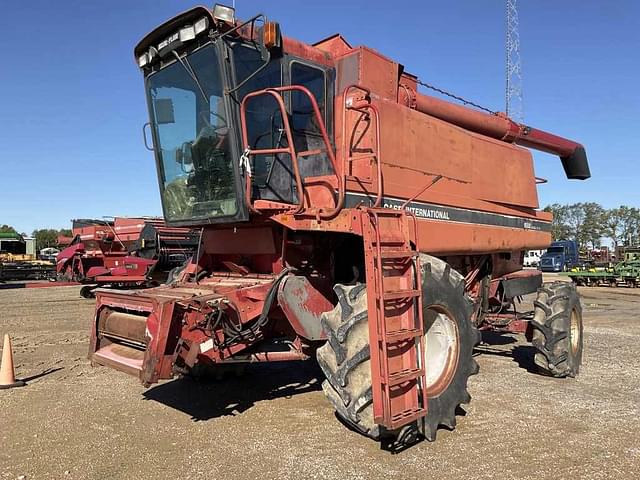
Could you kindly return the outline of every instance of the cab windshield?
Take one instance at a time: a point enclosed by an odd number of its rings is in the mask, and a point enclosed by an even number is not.
[[[210,44],[148,77],[148,87],[160,172],[161,194],[165,218],[170,221],[211,218],[235,215],[238,210],[231,150],[229,123],[223,101],[223,86],[216,49]]]

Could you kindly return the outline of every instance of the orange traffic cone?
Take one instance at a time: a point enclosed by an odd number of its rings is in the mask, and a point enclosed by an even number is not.
[[[0,389],[6,389],[15,387],[24,386],[26,382],[15,379],[11,341],[9,335],[5,333],[4,338],[4,342],[2,354],[2,361],[0,365]]]

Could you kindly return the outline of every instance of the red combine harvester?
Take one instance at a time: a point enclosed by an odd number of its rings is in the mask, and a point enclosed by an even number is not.
[[[167,227],[161,219],[116,217],[113,221],[97,220],[73,220],[73,239],[68,247],[62,250],[56,258],[56,279],[60,281],[72,281],[89,284],[81,289],[81,295],[87,298],[93,297],[93,290],[101,286],[109,286],[119,288],[146,287],[157,285],[166,281],[170,271],[184,264],[193,253],[197,244],[197,235],[186,228]]]
[[[245,22],[236,21],[232,8],[217,5],[212,11],[200,6],[175,17],[145,36],[134,51],[145,80],[164,216],[168,225],[202,228],[198,252],[171,285],[136,291],[98,291],[90,350],[90,361],[135,375],[146,386],[205,365],[303,360],[315,355],[326,377],[322,389],[344,422],[364,434],[400,449],[423,436],[433,441],[439,424],[454,428],[456,407],[470,401],[466,380],[479,370],[472,353],[482,330],[527,333],[536,350],[535,362],[543,372],[557,377],[576,376],[582,359],[582,321],[579,297],[570,283],[543,284],[540,272],[522,270],[524,251],[549,246],[552,215],[539,211],[533,160],[527,147],[558,155],[568,178],[585,179],[591,175],[582,145],[497,115],[472,110],[418,92],[419,80],[398,63],[367,47],[353,47],[338,34],[311,46],[281,35],[279,26],[259,15]],[[517,313],[513,304],[520,296],[538,291],[535,311],[528,316]]]

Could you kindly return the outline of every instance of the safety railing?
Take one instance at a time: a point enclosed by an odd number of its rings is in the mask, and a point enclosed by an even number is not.
[[[252,179],[251,170],[248,166],[249,156],[288,154],[291,159],[298,197],[298,203],[290,209],[291,213],[302,213],[305,209],[305,203],[304,181],[301,177],[297,158],[322,153],[319,149],[296,152],[293,134],[282,93],[298,91],[307,96],[312,106],[316,122],[321,134],[327,154],[336,175],[339,175],[337,163],[316,98],[306,87],[299,85],[290,85],[281,87],[267,88],[249,93],[243,99],[240,106],[242,137],[244,146],[243,161],[247,163],[245,179],[245,195],[248,207],[255,213],[261,213],[252,203]],[[249,143],[247,120],[247,103],[261,95],[271,95],[277,103],[282,117],[283,127],[287,140],[287,146],[263,149],[253,149]],[[321,218],[330,218],[337,214],[343,205],[340,199],[335,208],[327,210],[319,210],[316,215]],[[344,199],[344,183],[339,180],[338,198]]]
[[[346,178],[347,166],[352,162],[369,158],[375,162],[377,189],[375,201],[372,207],[376,208],[380,206],[382,199],[382,171],[380,157],[380,116],[379,111],[375,105],[370,102],[370,90],[357,84],[353,84],[346,87],[343,92],[344,105],[342,123],[344,148],[342,158],[342,174],[341,179],[344,183],[342,190],[346,192]],[[375,128],[375,149],[373,152],[354,156],[351,155],[351,140],[347,141],[347,113],[349,110],[358,112],[369,117],[372,115]],[[364,93],[364,98],[359,100],[354,100],[350,95],[354,91],[359,91]],[[342,202],[338,201],[341,207]]]

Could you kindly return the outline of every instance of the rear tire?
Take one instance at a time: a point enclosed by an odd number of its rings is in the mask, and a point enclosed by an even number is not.
[[[546,283],[538,291],[538,297],[534,303],[535,309],[534,318],[531,322],[533,329],[532,343],[536,350],[534,361],[541,373],[556,377],[574,377],[578,374],[582,359],[583,341],[583,332],[582,313],[579,295],[576,288],[573,284],[565,282]]]
[[[432,347],[431,353],[440,346],[444,355],[426,354],[428,413],[420,422],[420,429],[429,441],[435,440],[438,425],[444,425],[452,429],[456,426],[455,412],[460,403],[468,403],[471,398],[467,390],[468,377],[478,372],[478,366],[472,356],[473,347],[480,341],[480,335],[471,322],[472,303],[464,292],[464,278],[443,261],[421,253],[423,300],[426,344]],[[374,439],[397,435],[374,423],[373,414],[372,389],[366,285],[362,284],[348,286],[337,284],[334,289],[340,301],[333,310],[322,315],[321,323],[329,340],[317,352],[317,359],[326,377],[323,383],[323,389],[342,421],[357,431]],[[435,372],[443,371],[441,375],[430,375],[430,362],[433,368],[437,362],[440,366]],[[445,332],[456,332],[448,337]]]
[[[91,285],[90,286],[84,285],[80,290],[80,296],[86,299],[93,299],[95,298],[95,294],[94,290],[98,287],[97,286]]]

